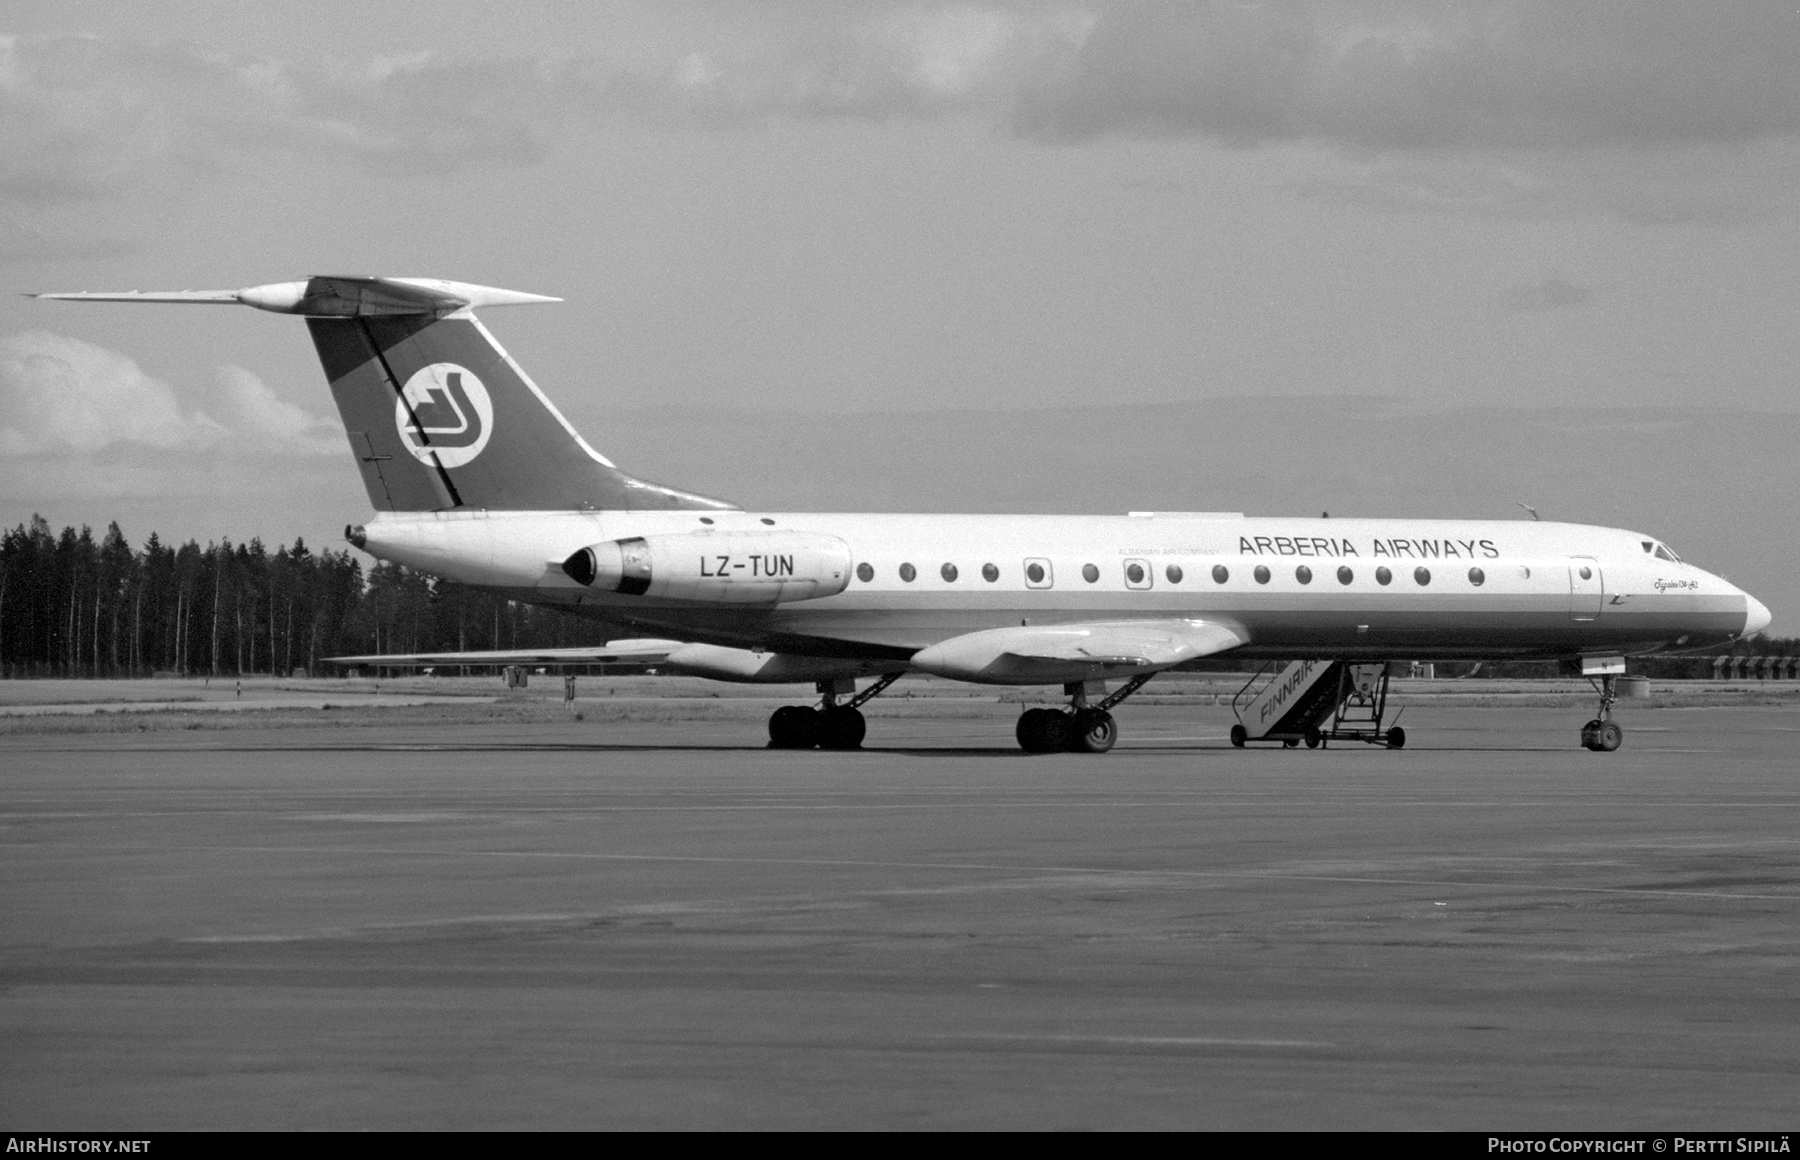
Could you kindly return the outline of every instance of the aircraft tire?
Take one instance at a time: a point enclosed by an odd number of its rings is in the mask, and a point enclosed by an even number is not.
[[[1599,742],[1602,722],[1596,717],[1583,725],[1580,732],[1580,740],[1583,747],[1594,752],[1600,752]]]
[[[830,750],[852,750],[859,749],[866,734],[866,720],[857,708],[842,707],[823,711],[819,716],[819,748]]]
[[[803,706],[783,706],[774,711],[769,720],[770,748],[785,749],[806,749],[814,747],[819,741],[819,714],[813,709]]]
[[[1307,748],[1314,749],[1318,748],[1323,742],[1323,735],[1318,729],[1309,729],[1306,734],[1304,740]]]
[[[1394,726],[1387,731],[1385,738],[1387,747],[1391,749],[1403,749],[1406,743],[1406,733],[1401,727]]]
[[[1040,739],[1039,716],[1045,710],[1034,708],[1023,711],[1018,719],[1015,729],[1015,737],[1021,749],[1028,753],[1042,752]]]
[[[1300,739],[1289,737],[1282,740],[1283,747],[1291,749],[1297,747]]]
[[[1608,721],[1601,726],[1595,748],[1596,752],[1614,752],[1622,745],[1623,732],[1620,726],[1613,722]]]
[[[1015,732],[1019,744],[1027,753],[1045,753],[1065,751],[1069,748],[1071,728],[1068,715],[1060,711],[1040,708],[1027,710],[1019,719]]]
[[[1073,751],[1094,754],[1102,754],[1111,750],[1116,742],[1118,732],[1116,724],[1111,714],[1103,710],[1091,709],[1075,713],[1072,722],[1070,747]]]
[[[1230,740],[1233,747],[1244,748],[1248,738],[1247,729],[1239,723],[1232,726],[1230,732]]]

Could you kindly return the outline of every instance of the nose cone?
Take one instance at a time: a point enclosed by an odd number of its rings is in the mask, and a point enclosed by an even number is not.
[[[1754,597],[1746,594],[1746,621],[1742,636],[1747,638],[1765,629],[1772,622],[1772,614],[1765,605]]]

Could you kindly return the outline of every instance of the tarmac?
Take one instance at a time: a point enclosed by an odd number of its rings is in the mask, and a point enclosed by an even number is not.
[[[0,734],[0,1120],[9,1130],[695,1128],[1792,1129],[1800,1108],[1800,705],[1627,708],[1625,749],[1597,756],[1574,744],[1583,709],[1425,704],[1407,710],[1408,748],[1231,749],[1223,706],[1127,704],[1113,754],[1026,757],[1011,744],[1012,704],[873,716],[865,752],[767,751],[754,713],[687,720],[399,720],[364,711],[331,724],[230,714],[229,728]]]

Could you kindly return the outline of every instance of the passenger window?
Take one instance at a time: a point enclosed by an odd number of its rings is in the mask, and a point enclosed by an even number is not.
[[[916,577],[916,571],[913,565],[909,563],[902,563],[899,568],[899,575],[902,580],[909,583],[913,581]]]
[[[1153,575],[1147,562],[1142,560],[1127,560],[1124,565],[1124,571],[1127,587],[1136,590],[1142,590],[1151,588],[1153,584]]]
[[[1468,576],[1470,583],[1474,586],[1478,587],[1484,584],[1485,580],[1485,575],[1483,571],[1480,567],[1472,567],[1469,571]]]
[[[1099,577],[1099,569],[1094,565],[1090,563],[1082,566],[1082,577],[1090,584],[1098,581]]]
[[[1184,575],[1183,570],[1179,565],[1171,563],[1166,567],[1165,574],[1170,583],[1175,584],[1181,583]]]
[[[872,581],[874,577],[874,571],[871,565],[866,562],[858,564],[856,574],[859,580],[866,583]]]
[[[1053,571],[1049,559],[1033,558],[1024,561],[1024,571],[1027,587],[1035,589],[1047,589],[1053,587]]]
[[[992,583],[997,581],[999,577],[999,571],[996,565],[989,563],[985,563],[982,568],[982,575],[985,581]]]
[[[1225,566],[1221,564],[1213,566],[1212,573],[1212,577],[1216,583],[1223,584],[1227,582],[1229,578],[1229,569]]]
[[[1414,576],[1416,583],[1422,586],[1427,586],[1431,581],[1431,574],[1428,568],[1421,566],[1415,569]]]
[[[959,573],[957,567],[952,563],[946,563],[941,566],[940,573],[943,579],[947,582],[954,582],[957,578]]]
[[[1304,565],[1299,565],[1296,569],[1295,575],[1298,582],[1303,585],[1310,584],[1312,577],[1312,573],[1309,567]]]
[[[1337,570],[1337,578],[1341,584],[1346,585],[1351,584],[1354,578],[1353,570],[1347,566],[1340,566]]]
[[[1270,579],[1270,571],[1266,566],[1258,565],[1254,570],[1253,575],[1257,583],[1262,584],[1267,584]]]
[[[1392,573],[1387,567],[1383,566],[1377,568],[1375,575],[1378,583],[1383,586],[1390,585],[1392,578]]]

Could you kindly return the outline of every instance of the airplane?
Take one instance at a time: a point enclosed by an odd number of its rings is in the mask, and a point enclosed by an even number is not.
[[[1558,659],[1595,681],[1600,707],[1579,733],[1586,749],[1610,753],[1624,738],[1613,711],[1626,656],[1717,648],[1764,630],[1772,614],[1755,596],[1681,559],[1658,538],[1630,530],[1544,521],[1252,518],[1238,512],[1135,512],[1120,516],[761,512],[631,476],[589,445],[476,316],[477,310],[561,299],[439,279],[320,275],[233,291],[91,292],[34,295],[72,301],[243,305],[306,319],[375,515],[344,530],[347,541],[373,557],[639,634],[598,649],[338,658],[354,664],[573,663],[612,658],[732,682],[815,683],[820,703],[777,708],[767,726],[773,748],[856,749],[867,734],[860,707],[908,672],[996,686],[1061,685],[1068,707],[1025,709],[1014,731],[1024,751],[1106,753],[1119,735],[1112,712],[1154,675],[1206,658],[1229,657],[1261,665],[1234,703],[1233,744],[1357,741],[1400,748],[1405,731],[1383,725],[1390,667],[1411,660]]]

